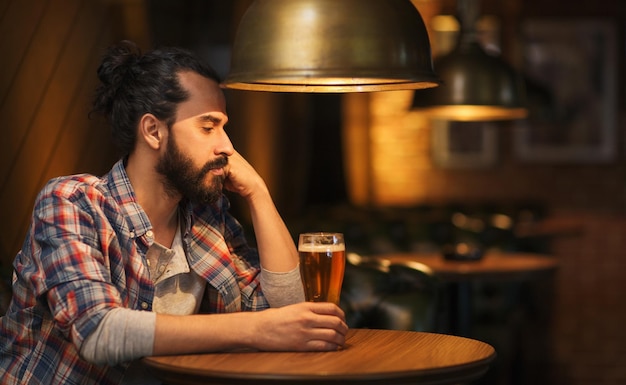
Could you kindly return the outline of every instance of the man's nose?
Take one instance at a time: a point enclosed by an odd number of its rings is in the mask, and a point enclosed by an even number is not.
[[[220,135],[217,146],[216,145],[215,152],[217,154],[224,154],[228,156],[232,155],[234,151],[234,148],[230,139],[224,129],[220,130]]]

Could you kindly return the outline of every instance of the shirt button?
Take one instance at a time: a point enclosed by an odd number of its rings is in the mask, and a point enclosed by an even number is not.
[[[149,306],[147,302],[143,302],[141,303],[141,307],[143,310],[147,310]]]
[[[165,266],[164,265],[160,265],[159,268],[159,272],[162,273],[164,272],[165,268]]]
[[[152,230],[149,230],[146,232],[146,236],[150,238],[153,238],[154,235]]]

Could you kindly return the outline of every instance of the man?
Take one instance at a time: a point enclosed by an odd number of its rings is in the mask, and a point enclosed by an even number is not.
[[[114,137],[124,156],[102,179],[86,174],[52,179],[37,197],[30,231],[14,263],[13,298],[7,313],[0,321],[0,376],[3,384],[108,384],[133,383],[147,378],[137,360],[143,356],[214,351],[244,348],[267,350],[335,350],[344,345],[347,328],[343,312],[332,303],[304,303],[296,247],[274,205],[264,181],[234,149],[224,129],[228,120],[224,97],[216,73],[187,51],[170,48],[141,54],[131,42],[123,42],[109,49],[98,70],[100,82],[93,108],[108,117]],[[222,188],[238,193],[248,203],[257,241],[256,249],[247,245],[240,225],[230,214]]]

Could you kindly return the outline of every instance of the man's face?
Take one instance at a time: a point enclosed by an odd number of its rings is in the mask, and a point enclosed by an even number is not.
[[[160,158],[157,167],[157,171],[164,176],[164,181],[167,191],[174,195],[177,193],[190,200],[195,203],[202,204],[210,204],[216,202],[221,195],[224,178],[224,174],[210,175],[211,170],[220,169],[224,167],[228,164],[228,158],[225,156],[221,156],[212,161],[208,161],[201,167],[196,167],[192,159],[185,155],[178,146],[173,135],[170,135],[167,145],[165,154]]]
[[[189,99],[178,106],[175,124],[170,127],[166,145],[158,161],[156,169],[163,177],[166,190],[174,196],[178,194],[196,203],[207,204],[215,202],[221,195],[225,178],[224,168],[228,165],[228,158],[234,150],[230,141],[223,128],[228,120],[225,110],[225,99],[218,84],[195,73],[185,72],[178,75],[181,85],[191,93]]]

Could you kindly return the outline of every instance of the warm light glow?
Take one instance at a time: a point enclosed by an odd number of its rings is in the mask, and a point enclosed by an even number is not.
[[[430,155],[430,124],[428,119],[416,113],[408,112],[412,96],[412,91],[393,91],[395,92],[350,93],[343,96],[344,148],[347,189],[350,202],[357,205],[374,204],[410,205],[423,198],[434,188],[438,188],[437,181],[421,179],[420,175],[428,174],[432,167],[432,161]]]
[[[493,226],[500,229],[507,230],[511,229],[513,226],[513,220],[510,216],[502,214],[494,214],[491,218],[491,222],[492,226]]]
[[[289,92],[308,93],[336,93],[359,92],[389,91],[398,90],[421,89],[434,87],[439,84],[432,82],[412,83],[404,82],[398,82],[397,80],[381,79],[339,78],[335,79],[321,78],[297,78],[293,77],[289,79],[269,79],[255,83],[233,82],[228,84],[226,88],[253,91]]]
[[[493,106],[467,105],[454,105],[444,106],[437,106],[429,107],[427,112],[428,116],[434,119],[438,119],[462,121],[492,121],[514,119],[521,119],[528,116],[528,110],[524,108],[508,108]]]
[[[431,24],[432,29],[436,32],[458,32],[460,27],[458,21],[454,16],[450,15],[435,15],[431,20]]]

